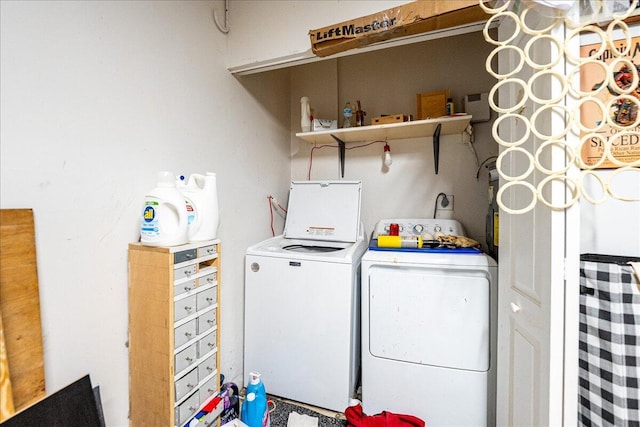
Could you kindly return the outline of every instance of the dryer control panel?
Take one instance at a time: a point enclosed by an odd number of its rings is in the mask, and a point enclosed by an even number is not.
[[[374,239],[381,235],[418,236],[431,240],[434,236],[442,234],[449,235],[465,236],[464,228],[460,222],[452,219],[414,218],[393,218],[380,220],[375,227],[372,236]]]

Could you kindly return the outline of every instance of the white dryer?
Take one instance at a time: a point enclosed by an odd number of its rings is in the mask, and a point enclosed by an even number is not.
[[[401,237],[437,233],[464,235],[462,227],[456,220],[434,219],[390,219],[381,221],[376,225],[369,248],[362,260],[362,400],[364,413],[374,414],[384,411],[409,414],[422,418],[428,426],[495,426],[496,319],[497,287],[497,264],[492,258],[475,249],[452,249],[439,247],[390,249],[377,247],[377,235],[389,233],[390,224],[398,224]]]
[[[368,246],[360,221],[361,182],[345,181],[330,182],[294,181],[291,186],[284,234],[251,246],[246,253],[245,282],[245,331],[244,378],[252,371],[260,372],[268,393],[320,407],[342,412],[348,406],[357,386],[360,363],[360,260]]]

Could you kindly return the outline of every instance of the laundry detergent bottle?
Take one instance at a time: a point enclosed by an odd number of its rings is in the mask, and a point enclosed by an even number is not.
[[[245,399],[242,405],[241,412],[241,421],[248,425],[250,427],[269,427],[270,425],[269,414],[265,387],[263,383],[260,379],[260,374],[256,372],[250,372],[250,381],[246,389]]]
[[[189,217],[189,223],[188,238],[190,242],[198,242],[215,239],[216,238],[219,224],[219,214],[217,184],[217,178],[215,173],[207,172],[206,175],[196,174],[192,174],[189,178],[187,184],[180,189],[184,197],[187,204],[192,206],[194,215]]]
[[[158,180],[156,188],[147,193],[145,197],[144,207],[141,220],[141,244],[148,246],[174,246],[188,243],[188,220],[184,197],[176,187],[175,178],[172,172],[164,171],[158,173]]]
[[[185,206],[187,210],[188,226],[190,230],[191,224],[196,222],[196,212],[194,203],[191,200],[189,195],[187,191],[187,181],[184,175],[179,175],[181,176],[176,176],[176,187],[182,194],[185,199]]]

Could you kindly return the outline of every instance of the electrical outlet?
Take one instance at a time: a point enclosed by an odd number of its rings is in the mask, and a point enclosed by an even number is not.
[[[438,210],[446,210],[453,211],[454,209],[454,196],[450,194],[447,194],[446,197],[441,197],[439,206]]]

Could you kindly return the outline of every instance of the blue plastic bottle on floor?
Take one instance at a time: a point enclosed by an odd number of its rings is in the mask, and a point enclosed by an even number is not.
[[[244,401],[241,410],[241,420],[250,427],[269,427],[270,425],[268,407],[265,387],[263,383],[260,379],[260,374],[256,372],[250,372],[250,381],[247,387]]]

